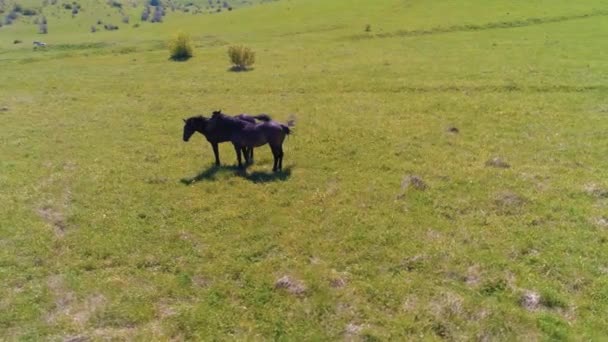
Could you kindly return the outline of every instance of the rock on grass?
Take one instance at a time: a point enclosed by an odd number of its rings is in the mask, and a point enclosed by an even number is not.
[[[347,337],[353,337],[359,335],[365,327],[364,325],[357,324],[350,322],[352,323],[347,324],[345,328],[344,332]]]
[[[67,223],[63,213],[49,206],[45,206],[37,210],[38,215],[42,218],[48,223],[52,225],[54,232],[57,237],[63,237],[65,233],[67,227]]]
[[[339,277],[336,277],[330,280],[330,284],[332,288],[342,288],[346,286],[347,285],[347,281],[343,278]]]
[[[514,192],[508,191],[503,191],[496,195],[495,200],[496,205],[502,208],[509,208],[518,207],[524,204],[527,201],[522,197]]]
[[[512,166],[503,159],[499,157],[495,157],[493,158],[488,160],[485,164],[487,167],[504,168],[509,168]]]
[[[427,185],[421,177],[416,175],[409,175],[404,178],[401,184],[401,191],[398,196],[397,194],[397,199],[401,199],[405,197],[406,192],[411,188],[416,189],[414,190],[422,191],[426,190],[428,186]]]
[[[405,190],[411,187],[417,190],[423,191],[423,190],[427,189],[427,185],[420,176],[415,175],[411,175],[406,177],[405,177],[403,181],[402,182],[402,190],[406,191]]]
[[[303,283],[290,277],[286,275],[277,280],[275,283],[275,289],[284,289],[291,294],[298,296],[304,295],[307,289]]]
[[[459,129],[457,127],[453,126],[449,126],[447,129],[447,132],[455,134],[458,134],[459,133]]]
[[[584,191],[590,196],[597,198],[608,198],[608,188],[606,188],[602,187],[597,184],[593,183],[589,183],[584,186]]]
[[[506,215],[511,215],[516,214],[521,212],[528,201],[528,200],[516,193],[509,191],[502,191],[495,195],[494,199],[494,203],[495,209],[499,214]]]
[[[599,227],[604,228],[608,228],[608,218],[606,217],[599,217],[594,219],[594,223]]]
[[[475,265],[468,268],[467,273],[464,277],[463,279],[466,285],[470,286],[471,287],[477,286],[480,282],[481,277],[480,274],[479,266]]]
[[[541,298],[540,294],[537,293],[532,291],[526,291],[522,296],[520,299],[520,305],[524,308],[530,311],[531,311],[535,310],[539,308],[541,304]]]

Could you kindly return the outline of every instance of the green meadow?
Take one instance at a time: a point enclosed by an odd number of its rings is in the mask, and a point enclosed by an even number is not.
[[[608,1],[287,0],[235,4],[233,10],[209,14],[205,2],[194,2],[203,12],[168,9],[162,23],[140,22],[143,3],[123,0],[122,10],[104,1],[79,0],[80,12],[73,17],[62,5],[23,0],[22,6],[41,12],[0,28],[0,341],[196,340],[373,341],[377,340],[602,341],[608,334]],[[239,172],[231,143],[220,144],[221,168],[214,167],[211,147],[199,133],[187,143],[182,141],[183,118],[219,110],[229,113],[266,113],[282,123],[295,116],[294,133],[284,142],[283,172],[272,173],[272,155],[267,145],[256,149],[256,163]],[[226,50],[239,43],[256,51],[256,62],[248,72],[231,72]],[[184,62],[170,61],[167,42],[180,31],[191,35],[195,56]],[[35,20],[45,15],[49,34],[39,34]],[[16,3],[3,0],[1,21]],[[97,21],[120,26],[108,32]],[[48,47],[33,49],[32,41],[44,41]]]

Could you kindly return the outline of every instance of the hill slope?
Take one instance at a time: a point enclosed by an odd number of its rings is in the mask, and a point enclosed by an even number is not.
[[[49,34],[39,35],[35,25],[21,22],[0,28],[0,188],[0,335],[5,339],[61,339],[69,337],[163,339],[289,339],[297,340],[372,339],[595,339],[608,335],[607,241],[606,76],[606,1],[495,1],[350,1],[292,0],[249,6],[212,15],[168,12],[162,24],[143,23],[135,29],[138,7],[128,27],[91,33],[89,27],[95,15],[49,17]],[[284,173],[271,174],[272,159],[267,147],[256,149],[256,163],[244,173],[236,172],[234,152],[227,143],[221,146],[222,169],[212,167],[212,150],[200,135],[182,143],[182,118],[220,108],[229,113],[268,113],[281,122],[295,114],[295,134],[285,142]],[[237,43],[250,46],[258,53],[254,71],[240,73],[228,72],[227,46]],[[187,62],[169,62],[165,42],[180,29],[194,38],[195,56]],[[31,41],[43,39],[49,48],[32,50]],[[106,4],[82,2],[83,8],[107,8]]]

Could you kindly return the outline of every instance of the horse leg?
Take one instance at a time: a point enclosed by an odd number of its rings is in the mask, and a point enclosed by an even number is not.
[[[237,156],[238,167],[241,168],[242,168],[241,151],[241,147],[234,145]]]
[[[279,145],[278,149],[279,155],[278,170],[280,171],[282,170],[282,166],[283,154],[284,156],[282,145]]]
[[[216,166],[220,166],[219,152],[218,148],[218,144],[216,143],[210,143],[212,144],[213,152],[214,150],[215,160]]]
[[[249,152],[247,147],[242,147],[242,149],[241,150],[245,160],[245,163],[248,164],[250,163]]]
[[[277,146],[270,145],[273,156],[274,161],[273,162],[273,167],[272,171],[275,172],[278,170],[278,160],[279,162],[278,155],[278,151],[276,147]]]
[[[254,153],[254,149],[252,146],[250,149],[250,162],[253,163],[254,161],[254,156],[253,151]]]

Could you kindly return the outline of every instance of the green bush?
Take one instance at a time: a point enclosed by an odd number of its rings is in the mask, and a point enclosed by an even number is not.
[[[255,52],[249,48],[244,46],[231,46],[228,50],[228,55],[233,66],[232,70],[238,71],[242,71],[247,70],[247,68],[254,64],[255,60]]]
[[[180,31],[169,43],[169,47],[171,59],[176,60],[187,60],[193,56],[193,52],[192,43],[190,37],[186,34]]]

